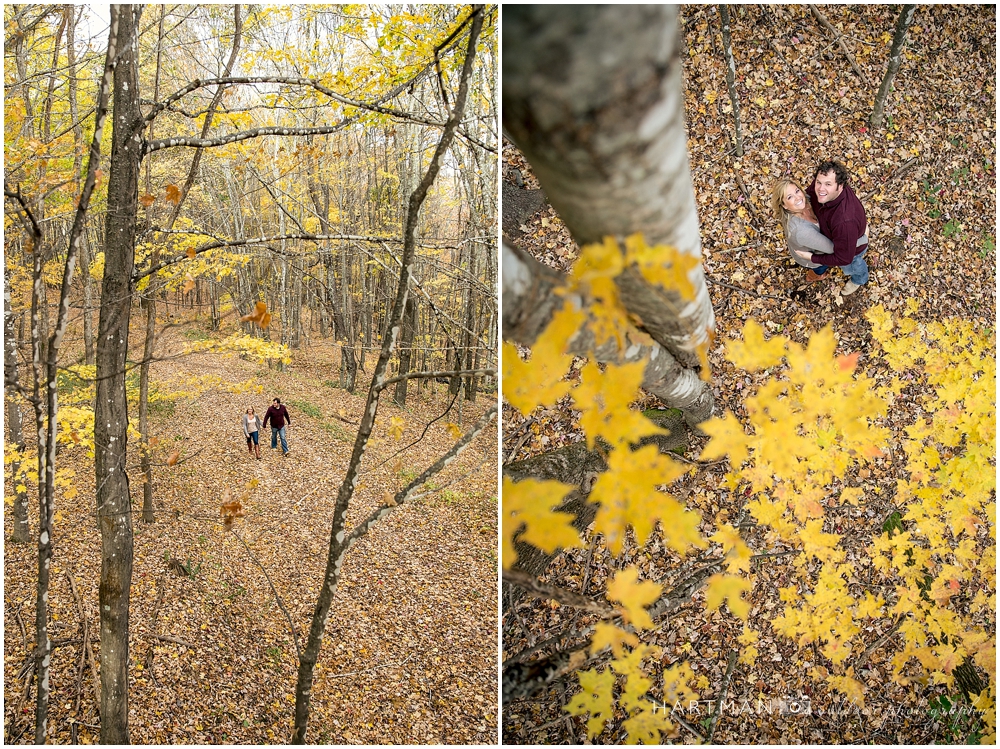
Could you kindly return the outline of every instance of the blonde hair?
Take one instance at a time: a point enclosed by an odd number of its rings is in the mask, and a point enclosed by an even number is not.
[[[787,187],[791,185],[801,188],[795,181],[789,178],[783,177],[776,182],[772,190],[771,203],[772,211],[779,222],[785,235],[787,236],[787,225],[789,213],[783,204],[784,198],[784,192]]]

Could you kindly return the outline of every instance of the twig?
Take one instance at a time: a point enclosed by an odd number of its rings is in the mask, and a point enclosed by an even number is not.
[[[868,81],[856,62],[846,45],[840,32],[834,27],[830,23],[815,4],[809,4],[810,9],[819,22],[821,26],[833,35],[835,40],[839,45],[847,58],[852,68],[862,82],[867,85]]]
[[[235,530],[232,530],[233,535],[240,541],[253,561],[261,570],[265,577],[271,589],[277,604],[285,616],[292,634],[293,644],[295,645],[297,656],[300,662],[302,656],[299,644],[299,636],[291,617],[287,609],[284,605],[271,579],[266,570],[245,541]]]
[[[745,198],[744,202],[748,207],[760,226],[764,224],[763,220],[758,212],[751,199],[751,195],[738,171],[734,170],[734,174],[738,185],[742,192]]]
[[[706,276],[706,280],[709,284],[720,286],[749,295],[761,298],[768,298],[798,306],[793,299],[766,294],[763,294],[753,291],[714,280]]]
[[[670,718],[671,720],[675,720],[683,727],[687,730],[701,743],[711,743],[706,741],[705,738],[694,728],[686,721],[678,715],[671,713]]]
[[[75,586],[75,578],[70,567],[65,573],[69,583],[71,592],[76,603],[80,614],[84,636],[83,652],[81,658],[85,656],[90,666],[94,690],[95,702],[93,707],[95,711],[100,709],[101,699],[101,689],[100,680],[90,640],[89,623],[82,601],[78,595]]]
[[[738,651],[732,650],[729,655],[727,669],[716,705],[715,709],[712,714],[709,730],[705,743],[711,744],[718,722],[723,704],[730,685],[732,675],[738,655]]]
[[[904,162],[891,174],[880,182],[879,186],[874,188],[860,197],[865,201],[881,189],[883,189],[888,183],[897,178],[919,162],[917,157],[912,157]]]
[[[536,598],[551,599],[562,604],[605,616],[614,615],[614,609],[606,604],[591,599],[567,589],[543,583],[533,575],[522,570],[504,570],[502,577],[503,582],[520,587]]]
[[[155,633],[157,626],[159,612],[164,596],[165,586],[164,588],[165,571],[160,574],[156,584],[158,590],[158,594],[151,619],[150,630]],[[154,683],[157,683],[152,668],[152,663],[155,656],[155,647],[150,643],[143,666],[145,672],[149,674]]]
[[[900,614],[891,628],[881,637],[866,648],[856,662],[855,667],[858,671],[865,665],[872,652],[888,641],[891,637],[895,635],[899,629],[905,618],[905,615]]]
[[[173,636],[157,634],[148,635],[155,639],[185,646],[192,649],[196,649],[196,645],[188,641]]]

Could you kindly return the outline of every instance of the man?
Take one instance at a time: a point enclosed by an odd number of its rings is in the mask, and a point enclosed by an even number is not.
[[[867,217],[864,208],[852,189],[847,183],[848,175],[846,168],[838,162],[828,160],[818,165],[812,185],[806,190],[819,223],[821,232],[833,242],[834,249],[832,254],[813,254],[802,251],[794,252],[800,259],[821,265],[813,271],[820,277],[832,266],[839,266],[850,279],[841,292],[844,296],[852,294],[869,281],[869,269],[863,257],[868,248]]]
[[[267,427],[269,420],[271,425],[271,448],[276,449],[278,437],[280,437],[284,457],[289,453],[286,437],[286,425],[290,425],[290,417],[288,411],[280,402],[280,398],[274,398],[272,405],[266,412],[263,423],[263,427]]]

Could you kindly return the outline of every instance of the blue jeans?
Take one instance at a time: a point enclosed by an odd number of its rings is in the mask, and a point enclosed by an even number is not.
[[[272,428],[271,433],[271,447],[272,449],[276,448],[279,435],[283,452],[288,452],[288,448],[286,438],[286,427],[284,426],[279,429]]]
[[[867,249],[853,259],[849,265],[841,267],[845,275],[849,277],[853,282],[860,286],[866,284],[869,280],[870,275],[868,266],[863,256],[867,253]],[[823,275],[830,269],[830,266],[822,266],[812,269],[817,275]]]

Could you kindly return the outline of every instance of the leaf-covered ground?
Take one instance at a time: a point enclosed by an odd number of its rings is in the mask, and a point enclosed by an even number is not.
[[[304,645],[325,564],[332,507],[353,443],[355,426],[364,404],[365,389],[353,395],[331,386],[338,379],[333,348],[320,344],[296,352],[293,364],[283,373],[226,354],[204,354],[157,363],[152,369],[155,386],[174,403],[156,408],[153,429],[157,511],[155,524],[145,525],[135,516],[135,561],[131,608],[130,730],[133,744],[269,744],[289,741],[297,665],[293,636],[268,582],[273,583]],[[316,673],[308,740],[317,743],[496,743],[496,433],[487,429],[456,463],[432,481],[439,489],[389,514],[347,554]],[[96,743],[94,680],[83,651],[81,605],[89,625],[92,648],[99,659],[98,596],[100,541],[93,514],[93,465],[77,447],[60,453],[60,465],[75,468],[78,497],[58,500],[50,601],[55,648],[51,672],[50,741],[69,744],[73,721],[81,743]],[[435,383],[419,395],[412,386],[405,410],[384,399],[347,526],[352,526],[444,452],[455,440],[444,424],[458,421],[457,408],[433,425],[417,445],[394,457],[448,406],[446,386]],[[34,629],[36,545],[5,544],[5,743],[31,743],[34,730],[34,699],[20,701]],[[262,433],[261,461],[248,457],[239,419],[248,404],[262,415],[275,395],[290,408],[291,420],[288,457],[270,449],[269,429]],[[246,513],[228,533],[220,521],[220,504],[227,489],[235,500],[243,496]],[[475,404],[463,403],[462,424],[470,427],[494,396],[482,393]],[[134,507],[141,507],[142,492],[138,469],[130,466]],[[404,419],[404,434],[399,442],[387,434],[390,416]],[[181,453],[176,467],[164,465],[173,451]]]
[[[747,318],[801,342],[828,323],[834,327],[840,354],[860,352],[859,369],[879,378],[886,370],[873,351],[866,309],[879,303],[899,313],[909,297],[919,302],[918,321],[966,318],[992,335],[996,317],[995,230],[995,10],[990,6],[918,6],[882,129],[866,123],[883,72],[899,6],[819,6],[839,31],[866,80],[859,80],[842,51],[805,6],[733,6],[733,50],[736,58],[745,155],[733,157],[731,107],[726,86],[719,18],[715,6],[684,6],[681,19],[685,41],[685,97],[689,152],[701,227],[705,270],[716,315],[717,337],[710,356],[717,410],[742,413],[741,402],[762,380],[735,368],[723,358],[724,341],[737,337]],[[925,743],[956,740],[955,723],[932,713],[928,700],[943,689],[891,682],[891,644],[875,647],[859,678],[866,684],[866,709],[856,708],[812,683],[806,673],[817,661],[771,633],[766,621],[781,612],[777,589],[788,582],[788,560],[778,556],[755,566],[749,625],[763,633],[755,666],[736,665],[726,697],[742,707],[722,717],[713,736],[714,743]],[[768,206],[774,179],[788,173],[805,187],[816,163],[828,157],[845,162],[869,215],[871,282],[852,296],[840,296],[844,276],[808,286],[787,253],[780,229]],[[718,698],[743,623],[728,614],[705,611],[703,591],[643,641],[662,647],[662,668],[685,659],[707,686],[676,740],[692,743]],[[641,549],[631,544],[619,558],[612,558],[601,543],[561,555],[548,571],[546,580],[599,599],[616,569],[637,564],[642,577],[671,587],[721,551],[681,560],[655,537]],[[570,679],[528,701],[516,701],[505,708],[503,737],[506,743],[582,743],[586,738],[585,722],[561,711],[574,689]],[[574,634],[592,620],[567,607],[526,598],[502,623],[504,660],[551,639],[536,655],[580,645]],[[860,542],[871,537],[892,509],[892,495],[904,464],[898,451],[842,479],[865,490],[866,503],[838,517],[837,531]],[[504,462],[519,460],[583,438],[571,409],[551,409],[526,418],[504,406]],[[737,521],[746,499],[723,486],[724,464],[703,468],[671,489],[711,521]],[[579,251],[553,209],[547,206],[519,227],[517,243],[554,268],[568,270]],[[812,699],[812,717],[788,717],[756,706],[801,693]],[[920,412],[917,397],[899,399],[882,423],[899,436]],[[538,187],[519,152],[504,144],[504,179]],[[625,736],[616,718],[596,741],[619,743]],[[892,623],[884,619],[863,633],[866,643],[877,643]],[[756,552],[766,551],[763,538],[753,531],[746,540]],[[702,441],[695,439],[687,457],[697,457]]]

